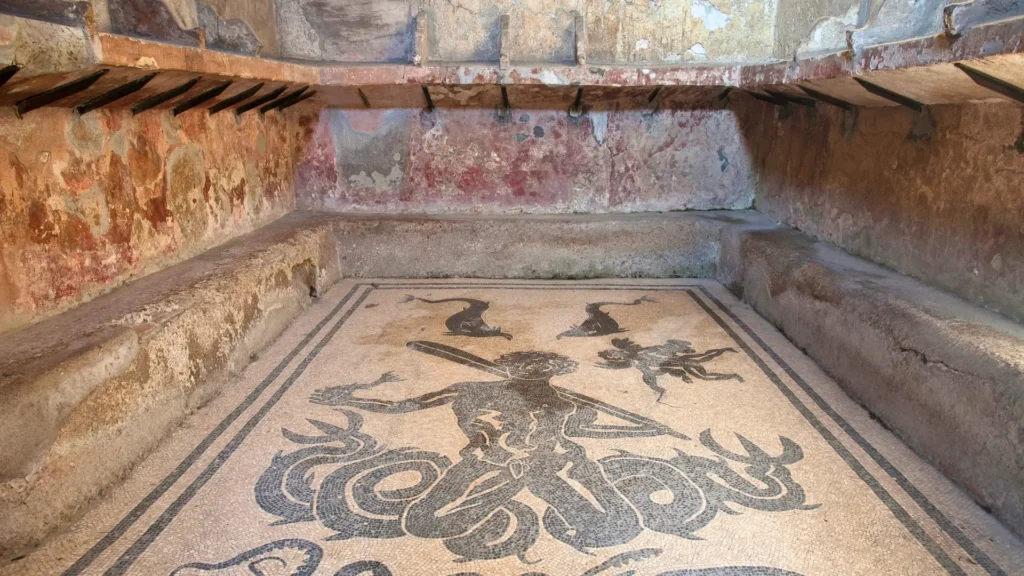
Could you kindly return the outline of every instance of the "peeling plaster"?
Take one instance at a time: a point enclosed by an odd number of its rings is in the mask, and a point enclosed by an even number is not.
[[[587,115],[591,123],[593,136],[598,145],[602,145],[605,144],[608,121],[608,114],[607,110],[602,112],[592,112]]]
[[[297,190],[303,209],[355,212],[438,213],[537,213],[661,211],[687,209],[739,209],[751,206],[753,169],[739,133],[739,127],[731,111],[704,107],[650,111],[620,110],[596,105],[575,119],[562,110],[523,109],[503,120],[491,109],[438,106],[431,114],[418,110],[327,110],[299,170],[305,183]]]
[[[722,11],[707,0],[691,0],[691,13],[693,17],[701,21],[707,31],[714,31],[724,29],[731,19],[731,16]]]
[[[853,5],[843,16],[825,18],[816,23],[810,34],[800,45],[797,51],[797,55],[824,53],[837,51],[845,49],[847,45],[847,32],[856,27],[860,10],[860,5]]]
[[[694,60],[703,61],[707,60],[707,53],[705,48],[701,43],[696,43],[687,50],[686,54],[690,59]]]

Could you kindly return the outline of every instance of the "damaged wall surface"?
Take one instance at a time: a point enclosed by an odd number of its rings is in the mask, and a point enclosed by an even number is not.
[[[265,57],[337,62],[412,62],[416,17],[422,11],[427,16],[430,61],[497,61],[499,56],[499,16],[508,14],[511,25],[510,50],[514,62],[572,62],[575,56],[575,14],[584,15],[592,63],[661,63],[760,60],[772,57],[777,0],[653,0],[649,2],[606,2],[602,0],[513,1],[509,0],[85,0],[8,0],[0,12],[85,27],[85,10],[91,5],[98,30],[198,47],[202,28],[208,48]]]
[[[11,329],[74,306],[131,279],[192,256],[222,242],[263,225],[294,209],[293,176],[297,148],[307,139],[310,121],[296,122],[297,116],[244,117],[238,125],[233,115],[186,114],[176,118],[168,112],[132,116],[129,110],[102,111],[80,116],[63,107],[17,119],[11,110],[0,111],[0,331]]]
[[[758,210],[850,252],[938,286],[1020,321],[1024,321],[1024,199],[1019,190],[1024,169],[1024,113],[1014,105],[935,106],[920,114],[901,107],[863,108],[855,115],[832,107],[785,109],[750,102],[743,115],[745,139],[754,156],[759,178],[755,205]]]
[[[211,49],[265,57],[348,63],[412,63],[417,19],[421,13],[426,19],[428,62],[497,62],[501,46],[499,18],[509,16],[510,32],[507,49],[514,63],[574,63],[577,15],[583,20],[588,61],[593,64],[652,64],[756,62],[847,50],[848,38],[857,47],[943,33],[943,0],[679,0],[619,1],[592,0],[8,0],[0,6],[0,12],[84,27],[91,6],[98,30],[197,47],[203,39]],[[1014,0],[979,0],[956,7],[950,24],[958,29],[1023,13],[1024,3]]]
[[[357,212],[462,212],[507,213],[612,212],[729,209],[744,209],[751,205],[754,177],[735,116],[727,109],[701,108],[670,110],[592,110],[576,118],[561,110],[512,109],[506,117],[496,110],[473,108],[438,108],[431,112],[418,109],[324,111],[297,177],[298,204],[305,208]]]
[[[424,0],[431,25],[431,55],[439,60],[496,60],[498,56],[498,16],[503,13],[509,14],[512,33],[510,50],[514,60],[524,62],[569,62],[573,61],[574,13],[582,14],[586,23],[588,58],[595,63],[667,63],[764,59],[771,56],[776,0],[661,0],[646,2],[607,2],[603,0],[512,1]]]

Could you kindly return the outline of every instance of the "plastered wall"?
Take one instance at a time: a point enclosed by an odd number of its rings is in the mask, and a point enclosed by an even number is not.
[[[422,10],[428,19],[429,57],[435,61],[497,61],[499,49],[498,19],[502,13],[511,16],[511,57],[520,63],[574,61],[575,13],[584,15],[591,63],[669,63],[719,61],[761,60],[773,56],[777,0],[655,0],[640,2],[593,0],[90,0],[7,0],[0,11],[84,27],[86,7],[91,5],[98,30],[188,45],[199,45],[202,27],[208,48],[266,57],[339,62],[408,62],[412,60],[415,17]]]
[[[293,162],[312,129],[311,120],[291,111],[288,116],[246,117],[237,123],[233,115],[186,114],[176,118],[168,112],[152,112],[134,117],[129,110],[98,111],[79,117],[67,108],[48,108],[17,119],[11,110],[0,110],[0,331],[5,331],[62,311],[141,275],[193,255],[271,221],[294,209]]]
[[[299,207],[354,212],[508,213],[586,213],[750,208],[754,183],[751,162],[740,135],[737,119],[730,110],[709,105],[683,109],[620,109],[590,110],[575,118],[565,110],[512,108],[505,117],[495,108],[458,108],[375,110],[324,110],[298,174],[297,191]]]
[[[0,4],[0,13],[28,16],[71,26],[85,26],[89,7],[98,30],[194,46],[200,44],[201,29],[208,48],[265,57],[332,62],[412,62],[416,18],[422,11],[428,22],[428,60],[450,62],[497,61],[499,56],[499,15],[510,16],[510,50],[514,63],[571,63],[575,56],[576,14],[581,14],[586,30],[586,49],[590,63],[645,63],[656,64],[749,62],[847,50],[849,40],[858,47],[942,33],[944,0],[349,0],[6,0]],[[964,25],[991,21],[1024,12],[1024,2],[979,0],[957,18]]]
[[[1020,321],[1024,321],[1024,200],[1020,181],[1024,172],[1024,111],[1010,103],[928,107],[923,114],[901,107],[863,108],[856,114],[825,106],[777,108],[745,98],[741,109],[744,139],[751,152],[758,175],[755,208],[776,219],[858,255],[940,287]]]

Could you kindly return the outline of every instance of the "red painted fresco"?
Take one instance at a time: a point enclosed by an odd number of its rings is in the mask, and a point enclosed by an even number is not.
[[[77,304],[130,279],[188,257],[279,217],[294,208],[293,177],[296,152],[312,127],[307,118],[305,128],[292,117],[245,118],[238,124],[232,115],[186,114],[176,118],[165,112],[133,116],[128,110],[102,111],[78,117],[68,109],[51,108],[17,119],[11,112],[0,112],[0,331],[21,325]]]
[[[303,178],[297,190],[300,205],[310,208],[365,212],[529,212],[533,213],[655,211],[749,207],[753,191],[752,168],[732,112],[708,107],[670,110],[591,110],[575,118],[563,110],[512,110],[505,114],[486,108],[438,108],[432,112],[404,109],[387,111],[327,110],[322,115],[315,139],[300,168],[300,174],[317,174],[324,179]]]

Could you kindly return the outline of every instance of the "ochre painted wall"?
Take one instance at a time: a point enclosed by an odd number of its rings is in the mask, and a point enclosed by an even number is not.
[[[0,110],[0,332],[25,324],[83,302],[126,281],[191,256],[273,220],[294,208],[293,171],[298,148],[308,140],[312,119],[292,110],[285,116],[273,114],[261,120],[254,113],[237,123],[233,115],[188,113],[176,118],[168,112],[150,112],[133,117],[129,110],[98,111],[79,117],[67,108],[45,108],[18,120],[11,110]]]

